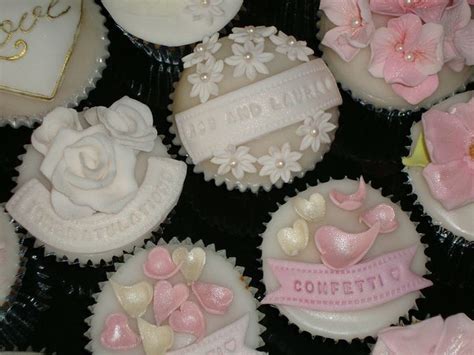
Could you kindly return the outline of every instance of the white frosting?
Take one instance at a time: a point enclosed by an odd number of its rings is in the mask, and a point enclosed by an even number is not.
[[[277,46],[267,38],[264,42],[264,52],[274,54],[274,59],[265,64],[269,72],[269,76],[258,73],[255,80],[249,80],[245,75],[234,77],[234,66],[224,65],[222,72],[224,79],[218,83],[219,89],[219,97],[239,90],[245,92],[246,87],[252,84],[284,72],[302,64],[300,60],[291,60],[287,53],[281,54],[276,51]],[[230,172],[222,175],[218,174],[219,165],[212,163],[209,158],[195,165],[194,172],[203,172],[206,180],[214,179],[218,186],[225,182],[229,190],[237,186],[242,191],[248,188],[255,192],[261,187],[268,191],[274,186],[268,176],[259,176],[261,165],[257,166],[257,173],[246,173],[243,178],[238,179]],[[249,148],[251,156],[258,158],[269,154],[269,148],[273,146],[281,148],[283,144],[289,143],[292,151],[298,152],[303,138],[296,133],[302,122],[298,122],[246,142],[245,146]],[[181,78],[176,87],[173,104],[173,113],[178,114],[193,108],[199,109],[200,101],[198,97],[190,98],[193,85],[188,81],[188,77],[196,72],[196,65],[183,71]],[[322,143],[318,151],[314,152],[311,148],[301,151],[302,157],[297,161],[301,167],[300,172],[291,172],[291,178],[304,175],[306,171],[313,169],[330,147],[329,143]],[[223,45],[217,52],[213,54],[216,60],[223,60],[233,55],[231,46],[234,42],[227,38],[223,38],[218,41]],[[339,115],[337,107],[326,111],[332,115],[329,122],[337,127]],[[173,116],[172,119],[172,132],[177,134],[176,144],[181,144],[181,136],[177,129]],[[327,134],[331,143],[334,138],[336,128]],[[284,181],[280,180],[274,185],[280,188]],[[179,153],[186,154],[184,149]],[[212,98],[208,104],[212,104]]]
[[[455,234],[463,237],[470,241],[474,241],[474,203],[469,204],[449,211],[444,208],[438,200],[434,199],[423,175],[423,167],[408,167],[406,170],[408,174],[410,182],[413,188],[413,192],[417,195],[418,201],[423,207],[424,211],[433,218],[433,222],[445,228]],[[468,102],[474,96],[474,92],[470,91],[462,94],[457,95],[432,108],[438,110],[447,112],[452,105],[463,102]],[[417,123],[412,128],[411,134],[412,144],[410,155],[412,154],[419,136],[421,128],[421,123]]]
[[[216,252],[206,249],[206,262],[199,281],[212,283],[229,288],[233,291],[233,301],[225,315],[213,315],[203,311],[206,321],[206,336],[211,334],[236,321],[245,315],[249,314],[249,325],[246,333],[245,344],[250,348],[256,349],[260,345],[258,315],[256,309],[256,301],[246,285],[242,280],[242,276],[235,268],[233,264]],[[106,317],[112,313],[124,313],[115,295],[110,283],[106,283],[98,297],[93,310],[93,316],[90,321],[91,352],[96,355],[109,355],[123,353],[130,355],[144,355],[142,346],[125,352],[106,350],[100,342],[100,335],[103,329]],[[153,280],[145,276],[143,272],[143,265],[149,252],[142,250],[122,265],[112,277],[112,280],[123,285],[131,285],[144,280],[154,285]],[[155,324],[152,307],[149,307],[143,318],[149,322]],[[182,274],[178,273],[169,280],[173,284],[185,282]],[[138,335],[137,322],[129,319],[130,326]],[[166,247],[171,252],[181,245],[170,245]],[[197,303],[196,297],[190,292],[190,300]],[[184,336],[177,333],[175,338]]]
[[[18,25],[24,13],[30,14],[23,24],[23,28],[29,28],[34,21],[32,11],[37,6],[41,7],[43,15],[47,13],[49,5],[55,3],[51,8],[48,16],[38,18],[34,27],[28,32],[16,31],[2,47],[0,56],[10,56],[19,53],[21,49],[25,48],[26,52],[21,58],[14,60],[0,60],[0,88],[43,98],[53,98],[60,83],[64,68],[73,49],[76,36],[79,32],[82,10],[82,0],[40,0],[33,2],[29,0],[4,0],[2,4],[2,10],[0,18],[0,22],[9,20]],[[16,41],[24,41],[25,45],[15,48]],[[0,30],[0,42],[8,36]],[[56,18],[51,17],[66,11],[68,12]]]
[[[18,237],[15,232],[13,224],[11,224],[9,218],[2,208],[0,210],[0,244],[4,246],[0,250],[0,307],[1,307],[9,295],[11,290],[11,286],[15,283],[20,264],[20,249]]]
[[[209,6],[215,6],[220,9],[223,14],[209,17],[198,18],[200,11],[187,6],[200,5],[202,0],[157,0],[153,1],[145,0],[102,0],[103,4],[118,24],[128,32],[135,36],[150,42],[167,46],[179,46],[194,43],[203,39],[204,37],[220,30],[234,18],[242,6],[243,0],[209,0]]]
[[[22,124],[32,124],[33,119],[38,120],[58,106],[71,107],[77,105],[80,100],[85,97],[90,89],[95,86],[95,82],[100,78],[102,70],[105,66],[105,60],[108,56],[107,46],[109,42],[107,38],[107,29],[103,23],[105,19],[100,13],[100,8],[91,0],[83,0],[83,9],[81,21],[81,27],[72,54],[64,72],[63,80],[54,98],[49,100],[36,99],[28,96],[15,94],[0,90],[0,126],[9,122],[15,125]],[[20,77],[33,83],[39,83],[45,69],[33,71],[31,70],[15,71],[21,73]],[[51,48],[48,53],[55,48],[56,40],[47,41]],[[39,63],[46,66],[47,60],[39,60],[35,56],[35,64]],[[35,4],[28,0],[21,3],[26,3],[33,8]],[[62,39],[62,32],[58,30],[56,36],[60,34]],[[20,3],[15,0],[8,0],[12,3]],[[2,8],[2,19],[3,17],[3,6]],[[38,24],[43,21],[39,20]],[[27,71],[28,75],[24,75]]]
[[[348,63],[343,60],[338,54],[331,49],[325,46],[321,46],[323,53],[323,58],[328,65],[337,81],[346,89],[350,90],[354,96],[365,102],[380,108],[403,110],[414,110],[421,107],[429,107],[458,90],[463,89],[465,85],[471,81],[474,74],[474,67],[466,67],[460,72],[454,72],[446,64],[438,74],[440,83],[438,89],[430,96],[417,105],[411,105],[393,91],[391,87],[382,79],[373,77],[368,71],[371,52],[370,47],[362,48],[352,61]],[[323,13],[321,18],[320,27],[320,32],[318,37],[323,38],[324,34],[334,26]],[[389,18],[376,14],[372,14],[377,27],[384,26]]]
[[[326,200],[326,217],[317,222],[308,224],[309,228],[310,241],[305,250],[295,257],[288,257],[281,248],[278,241],[277,235],[280,230],[291,226],[299,217],[292,204],[295,198],[291,198],[274,213],[263,234],[262,253],[264,280],[267,295],[280,287],[268,264],[267,259],[271,258],[312,263],[322,263],[314,242],[314,233],[319,225],[332,225],[340,229],[353,233],[359,233],[368,229],[366,225],[358,221],[360,213],[381,203],[389,204],[394,208],[399,226],[397,230],[391,233],[380,235],[362,262],[376,256],[415,245],[419,246],[411,266],[411,270],[420,275],[427,274],[425,265],[427,261],[416,227],[410,220],[407,214],[389,200],[381,195],[379,191],[367,186],[367,196],[362,206],[354,212],[345,211],[336,207],[329,199],[329,192],[335,189],[349,195],[358,189],[358,182],[350,180],[333,180],[301,192],[298,196],[308,199],[313,193],[320,193]],[[356,338],[363,338],[367,336],[375,336],[379,330],[398,322],[399,317],[407,315],[409,310],[415,306],[415,300],[420,296],[420,292],[413,292],[400,298],[370,309],[347,312],[327,312],[315,311],[288,306],[277,306],[280,312],[301,329],[315,335],[336,339],[350,340]]]

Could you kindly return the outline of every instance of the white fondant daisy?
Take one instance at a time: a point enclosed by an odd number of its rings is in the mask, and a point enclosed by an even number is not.
[[[273,26],[269,27],[263,26],[248,26],[244,27],[236,27],[232,29],[233,33],[229,35],[229,38],[238,43],[244,43],[248,41],[252,41],[256,43],[264,42],[265,38],[275,34],[278,30]]]
[[[250,154],[249,155],[250,148],[245,146],[241,146],[237,148],[233,145],[229,145],[226,149],[216,152],[211,160],[212,163],[219,165],[218,172],[219,175],[225,175],[231,171],[234,176],[238,179],[242,179],[245,173],[256,173],[257,169],[255,168],[254,163],[258,160]]]
[[[187,4],[184,11],[192,15],[194,21],[204,20],[210,25],[212,25],[214,21],[214,17],[219,16],[223,16],[225,13],[221,6],[224,0],[186,0]]]
[[[211,96],[218,96],[219,90],[217,83],[223,79],[222,69],[223,71],[224,64],[222,60],[215,61],[214,57],[210,57],[205,63],[198,63],[197,66],[196,73],[189,75],[188,80],[193,86],[190,95],[191,97],[195,97],[199,96],[201,103],[207,102]]]
[[[292,152],[289,143],[285,143],[280,150],[278,147],[273,146],[269,148],[269,155],[264,156],[259,158],[258,161],[263,167],[260,171],[260,176],[270,176],[270,179],[273,185],[280,179],[286,183],[290,182],[292,172],[298,172],[302,170],[302,168],[298,161],[302,156],[302,154],[298,152]]]
[[[309,61],[309,56],[315,53],[311,48],[307,48],[307,43],[304,41],[297,41],[295,37],[287,35],[281,31],[279,31],[278,35],[271,35],[270,40],[277,46],[276,51],[279,53],[287,55],[289,59],[293,61],[297,59],[305,62]]]
[[[207,60],[210,58],[221,48],[222,44],[218,42],[219,34],[215,32],[211,37],[207,36],[204,38],[203,42],[197,45],[194,49],[193,53],[190,54],[182,58],[184,64],[184,68],[188,68],[192,66]]]
[[[264,44],[263,42],[255,44],[249,40],[242,45],[237,44],[233,44],[232,48],[234,55],[225,59],[226,64],[230,65],[235,67],[233,75],[235,77],[239,77],[245,74],[249,80],[253,80],[257,77],[257,72],[263,74],[269,74],[269,70],[264,63],[270,62],[274,58],[274,54],[270,53],[264,52]]]
[[[308,149],[310,146],[313,152],[318,152],[322,143],[331,143],[328,133],[334,130],[337,127],[332,123],[328,121],[332,118],[332,114],[320,111],[318,113],[305,119],[304,124],[298,127],[296,134],[301,137],[304,137],[301,143],[300,148],[301,151]]]

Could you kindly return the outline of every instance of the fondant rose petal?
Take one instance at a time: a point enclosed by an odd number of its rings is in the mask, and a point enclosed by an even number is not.
[[[438,344],[433,354],[442,354],[459,355],[472,353],[474,348],[474,322],[464,314],[461,313],[447,318],[445,321],[443,332],[439,338],[437,338]]]
[[[169,319],[169,323],[172,329],[176,332],[187,333],[195,336],[198,342],[203,337],[206,328],[205,319],[201,311],[198,306],[194,302],[186,301],[181,305],[180,310],[177,310],[172,313]]]
[[[139,330],[143,345],[146,355],[163,355],[172,347],[174,339],[174,334],[172,329],[168,326],[162,326],[158,327],[140,318],[137,321]]]
[[[157,247],[152,250],[148,253],[147,259],[143,267],[144,272],[146,276],[154,279],[161,280],[167,279],[171,277],[178,272],[179,268],[173,261],[169,252],[166,248],[161,247]]]
[[[417,105],[425,99],[430,96],[435,92],[439,85],[439,80],[437,75],[431,75],[419,85],[414,87],[405,86],[400,84],[394,84],[391,86],[393,91],[398,95],[405,99],[409,103],[413,105]]]
[[[461,207],[474,201],[474,178],[473,169],[468,166],[469,162],[463,160],[459,160],[444,164],[430,164],[423,170],[423,174],[434,198],[438,200],[442,204],[445,209],[450,210]]]
[[[128,319],[126,315],[119,313],[111,314],[106,318],[104,330],[101,335],[101,342],[104,347],[111,350],[129,350],[135,348],[140,342],[139,337],[133,332],[128,323]]]
[[[410,326],[402,327],[393,327],[385,329],[379,333],[377,343],[374,349],[373,355],[392,354],[442,354],[440,353],[433,352],[435,344],[441,335],[443,328],[443,322],[442,318],[438,316]]]
[[[326,33],[322,41],[322,44],[334,50],[344,61],[349,62],[360,52],[360,48],[357,48],[350,44],[347,38],[348,35],[346,27],[335,27]]]
[[[338,191],[334,190],[330,192],[329,196],[332,202],[338,207],[344,210],[348,211],[352,211],[357,209],[361,207],[364,200],[366,196],[366,185],[362,176],[360,179],[358,191],[353,194],[347,195]]]
[[[380,233],[390,233],[396,230],[399,225],[397,221],[394,209],[390,205],[384,204],[380,204],[365,212],[361,215],[360,220],[365,223],[369,227],[373,227],[376,223],[380,223]]]
[[[119,302],[123,308],[131,317],[136,318],[142,316],[146,311],[148,306],[151,302],[153,297],[153,287],[149,283],[144,281],[138,283],[131,286],[124,286],[117,283],[112,280],[110,280],[112,287],[117,298]]]
[[[179,284],[173,285],[167,281],[160,281],[155,284],[154,294],[153,307],[155,318],[157,323],[160,324],[168,318],[172,312],[179,308],[189,297],[189,291],[188,287],[184,284]]]
[[[426,146],[432,161],[438,164],[448,163],[454,160],[462,160],[466,153],[465,148],[470,142],[471,136],[462,121],[455,115],[435,110],[430,110],[423,115],[422,121],[425,138]],[[468,114],[468,119],[471,119]]]
[[[357,234],[353,234],[345,232],[333,226],[324,226],[319,228],[316,232],[314,237],[316,246],[320,253],[323,263],[330,268],[335,269],[343,269],[357,263],[365,256],[372,246],[379,234],[380,228],[380,223],[376,221],[375,225],[365,232]]]
[[[209,283],[199,282],[194,282],[191,287],[194,294],[198,300],[200,304],[208,313],[221,315],[226,313],[229,307],[233,300],[233,293],[230,289],[217,285]]]

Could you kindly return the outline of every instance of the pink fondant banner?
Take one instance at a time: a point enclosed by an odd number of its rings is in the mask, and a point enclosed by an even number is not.
[[[267,260],[281,287],[277,290],[267,295],[261,303],[267,304],[279,304],[323,311],[349,311],[370,308],[385,303],[409,293],[431,286],[432,282],[412,272],[410,266],[416,252],[416,245],[409,248],[382,255],[373,259],[342,270],[333,270],[322,264],[313,264],[272,259]]]
[[[206,337],[199,342],[185,348],[173,351],[167,352],[168,355],[189,355],[193,354],[214,355],[234,354],[243,355],[257,355],[261,353],[249,348],[245,345],[245,341],[249,320],[249,315],[247,314],[238,320]]]

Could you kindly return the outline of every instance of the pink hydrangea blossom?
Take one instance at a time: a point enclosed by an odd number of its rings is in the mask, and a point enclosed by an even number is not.
[[[411,14],[407,14],[400,17],[389,20],[386,27],[382,27],[377,29],[371,42],[371,58],[369,66],[370,73],[376,78],[384,78],[386,82],[392,86],[393,90],[411,104],[417,104],[432,94],[437,88],[439,84],[437,74],[443,66],[443,26],[433,23],[423,24],[418,16]]]
[[[375,27],[372,20],[371,13],[368,0],[321,0],[320,9],[324,11],[329,20],[334,23],[336,27],[328,31],[323,38],[322,44],[334,50],[344,61],[349,62],[359,53],[360,49],[368,46],[375,30]]]
[[[462,70],[465,65],[474,65],[474,20],[471,20],[471,8],[466,0],[454,0],[452,5],[448,7],[441,18],[440,23],[444,28],[444,60],[453,70],[458,72]]]
[[[436,110],[432,110],[424,114],[422,122],[424,129],[426,144],[432,162],[423,170],[423,174],[434,197],[448,210],[458,208],[474,201],[474,98],[467,103],[458,104],[452,107],[448,113]]]
[[[415,14],[422,18],[426,22],[431,22],[438,21],[441,17],[445,8],[447,7],[451,0],[371,0],[370,5],[372,11],[380,14],[392,16],[400,16],[404,14],[411,13]]]

